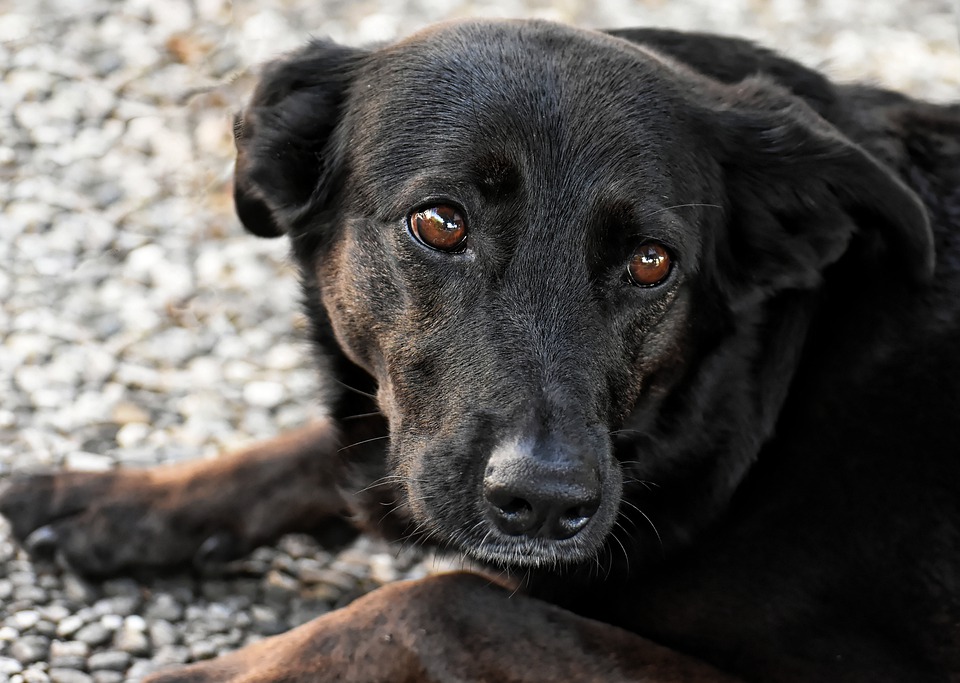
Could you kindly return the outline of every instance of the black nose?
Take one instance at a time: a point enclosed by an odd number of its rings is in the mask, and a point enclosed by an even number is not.
[[[491,520],[504,533],[517,536],[522,535],[553,539],[563,539],[571,537],[585,527],[600,505],[600,486],[596,469],[583,459],[562,454],[538,452],[537,448],[521,445],[513,445],[496,448],[488,463],[484,480],[484,495]]]

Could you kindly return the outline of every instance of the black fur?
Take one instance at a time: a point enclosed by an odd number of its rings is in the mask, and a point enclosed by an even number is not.
[[[324,367],[344,385],[375,391],[392,436],[382,469],[402,478],[400,514],[425,531],[425,538],[497,566],[527,570],[529,591],[605,621],[619,624],[753,680],[934,681],[960,677],[960,355],[960,109],[930,105],[876,89],[834,85],[816,72],[740,40],[649,29],[595,33],[538,22],[446,24],[376,50],[353,50],[319,40],[269,67],[238,129],[237,211],[252,233],[290,235]],[[562,540],[504,535],[490,523],[483,503],[483,481],[490,452],[514,441],[532,444],[539,458],[596,470],[604,496],[584,531]],[[404,223],[410,210],[441,203],[459,206],[469,225],[468,250],[457,254],[434,252],[413,240]],[[676,263],[665,283],[644,290],[626,279],[625,267],[637,244],[651,237],[670,247]],[[334,407],[339,418],[372,407],[343,387]]]

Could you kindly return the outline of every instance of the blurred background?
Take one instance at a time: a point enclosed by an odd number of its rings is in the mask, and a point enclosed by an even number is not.
[[[434,21],[468,16],[539,17],[590,27],[649,25],[713,31],[753,38],[843,80],[869,81],[937,100],[960,100],[960,38],[951,0],[671,0],[575,2],[526,0],[422,1],[296,0],[0,0],[0,480],[15,472],[64,467],[99,470],[209,456],[301,424],[322,411],[315,398],[317,382],[299,337],[303,324],[284,242],[248,237],[233,217],[230,195],[232,157],[231,118],[253,86],[252,66],[317,35],[355,44],[393,39]],[[74,683],[135,681],[158,667],[209,657],[314,617],[385,581],[432,571],[437,563],[363,539],[337,555],[326,552],[308,538],[293,536],[242,561],[209,572],[136,582],[126,578],[95,584],[48,564],[33,563],[10,542],[9,529],[0,521],[0,681]]]

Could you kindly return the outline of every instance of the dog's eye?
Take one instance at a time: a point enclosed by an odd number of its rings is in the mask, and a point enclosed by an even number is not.
[[[650,241],[642,244],[633,254],[627,267],[628,273],[632,281],[638,285],[648,287],[658,284],[664,280],[670,272],[672,263],[671,257],[667,249],[659,243]]]
[[[463,251],[467,236],[466,223],[460,212],[451,205],[440,205],[422,209],[411,213],[408,218],[408,226],[413,235],[422,243],[434,249],[447,252]]]

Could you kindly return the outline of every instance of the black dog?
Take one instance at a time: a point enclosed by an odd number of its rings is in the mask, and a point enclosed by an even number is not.
[[[652,30],[593,33],[540,22],[474,22],[442,25],[373,51],[317,42],[267,68],[251,104],[237,124],[236,204],[245,227],[262,236],[288,235],[300,267],[320,363],[335,380],[331,422],[223,461],[140,473],[53,476],[15,481],[0,502],[18,537],[56,547],[79,568],[94,572],[241,552],[284,531],[310,526],[345,509],[360,519],[390,502],[394,529],[523,576],[521,597],[464,574],[382,589],[339,612],[237,654],[162,677],[162,681],[612,681],[952,681],[960,680],[960,107],[930,105],[874,88],[834,85],[812,70],[739,40]],[[106,541],[119,534],[141,541],[123,550]]]

